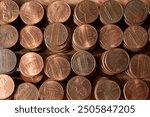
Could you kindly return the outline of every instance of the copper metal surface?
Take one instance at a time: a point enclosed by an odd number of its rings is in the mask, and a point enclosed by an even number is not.
[[[30,83],[23,83],[18,86],[14,95],[14,99],[17,100],[38,100],[39,96],[39,92],[36,86]]]
[[[0,49],[10,48],[14,46],[15,46],[16,42],[17,44],[18,38],[18,32],[16,28],[14,26],[10,25],[3,25],[1,26],[0,27]]]

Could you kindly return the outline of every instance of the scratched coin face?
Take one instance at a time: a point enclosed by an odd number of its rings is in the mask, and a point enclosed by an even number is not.
[[[95,69],[96,65],[96,61],[93,55],[90,53],[86,51],[80,51],[78,52],[77,52],[72,56],[71,61],[71,66],[73,71],[78,75],[84,76],[88,76],[88,75],[92,74]]]
[[[13,79],[9,76],[4,74],[0,74],[0,99],[5,99],[11,96],[14,91],[15,86],[14,83]]]
[[[41,85],[39,89],[40,97],[41,100],[62,100],[64,96],[64,90],[60,83],[59,83],[56,81],[46,80],[48,81],[46,81]]]
[[[90,81],[85,77],[80,76],[76,76],[72,78],[68,81],[66,89],[68,97],[73,100],[81,100],[89,98],[90,94],[91,94],[92,88]]]

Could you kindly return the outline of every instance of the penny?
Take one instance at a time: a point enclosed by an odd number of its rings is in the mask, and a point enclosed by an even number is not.
[[[40,99],[43,100],[62,100],[64,96],[64,90],[60,83],[59,83],[56,81],[46,80],[48,81],[46,81],[41,85],[39,89],[40,95]]]
[[[17,100],[38,100],[39,96],[39,92],[36,86],[30,83],[23,83],[18,86],[14,95],[14,99]]]
[[[90,82],[86,77],[80,76],[76,76],[72,78],[68,81],[66,89],[67,93],[67,95],[71,98],[69,99],[76,100],[83,100],[89,98],[90,94],[91,96],[92,87]]]
[[[117,47],[122,43],[123,39],[123,32],[121,28],[116,25],[110,24],[106,24],[108,25],[103,26],[101,29],[99,33],[99,37],[100,45],[103,49],[107,50]]]
[[[42,57],[38,54],[33,52],[29,52],[25,54],[21,57],[19,65],[20,72],[23,76],[30,77],[38,75],[43,69],[44,65]]]
[[[0,3],[0,23],[1,21],[0,25],[1,23],[4,24],[10,23],[14,21],[18,18],[19,14],[19,6],[16,4],[17,3],[12,0],[2,0]]]
[[[39,3],[35,1],[30,1],[26,2],[21,6],[20,11],[20,16],[22,20],[25,24],[31,24],[29,25],[34,24],[35,24],[39,23],[42,19],[44,15],[44,10],[43,6]]]
[[[81,24],[88,23],[92,23],[97,19],[99,14],[98,11],[98,7],[96,3],[89,0],[84,0],[82,1],[78,4],[76,6],[74,10],[74,19]]]
[[[76,47],[77,46],[78,49],[84,50],[88,50],[94,47],[97,41],[98,35],[97,30],[92,26],[88,24],[84,24],[80,26],[79,26],[74,30],[72,40],[72,45],[73,43]]]
[[[123,8],[121,4],[120,3],[115,1],[116,0],[109,0],[105,2],[100,6],[100,11],[99,9],[100,15],[100,19],[103,24],[109,24],[116,23],[120,21],[122,19],[123,15],[124,11],[123,13]]]
[[[16,68],[17,62],[17,58],[14,52],[8,49],[0,49],[0,74],[3,73],[10,74],[8,73],[14,72],[12,71]]]
[[[71,8],[70,7],[66,2],[62,1],[54,1],[56,2],[52,2],[52,3],[48,5],[47,10],[47,15],[48,21],[52,23],[57,22],[62,22],[62,23],[67,21],[69,18],[71,14]]]
[[[127,22],[129,22],[129,25],[135,25],[133,24],[138,25],[139,25],[144,22],[144,21],[147,17],[148,14],[148,10],[146,4],[139,0],[131,0],[133,1],[129,1],[126,5],[124,11],[124,17]]]
[[[24,27],[20,32],[20,36],[19,40],[21,45],[26,49],[28,49],[32,50],[37,48],[40,47],[41,43],[42,45],[43,40],[43,36],[42,32],[38,27],[31,25],[30,26],[28,25]]]
[[[47,76],[48,77],[55,80],[60,81],[65,80],[70,75],[71,71],[71,67],[69,61],[65,58],[59,55],[52,55],[46,58],[44,71]]]
[[[15,85],[13,79],[9,76],[5,74],[0,74],[0,93],[1,91],[0,95],[0,99],[5,99],[11,96],[14,91],[15,87]]]
[[[148,34],[147,32],[143,27],[139,26],[131,26],[127,28],[124,32],[124,39],[123,37],[124,43],[124,47],[132,51],[137,51],[143,48],[146,44],[148,40]]]
[[[0,49],[11,48],[12,47],[17,43],[18,39],[18,32],[16,28],[11,25],[4,25],[0,26]]]
[[[96,84],[94,90],[94,95],[97,100],[118,100],[120,98],[121,94],[121,90],[118,84],[115,82],[111,80],[99,80]]]
[[[72,56],[71,61],[71,66],[73,71],[78,75],[84,76],[88,76],[92,74],[94,71],[96,67],[96,61],[93,55],[90,53],[86,51],[81,51],[77,52]]]
[[[130,79],[132,80],[128,80],[124,87],[123,91],[125,99],[130,100],[146,100],[148,97],[149,93],[149,89],[146,83],[143,81],[139,79]]]

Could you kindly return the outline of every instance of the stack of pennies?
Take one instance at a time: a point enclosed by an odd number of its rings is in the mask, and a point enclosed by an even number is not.
[[[126,29],[124,32],[123,40],[124,44],[123,42],[124,49],[125,48],[133,52],[135,52],[139,51],[143,49],[147,43],[148,39],[148,34],[146,30],[142,27],[141,26],[137,26],[133,25],[135,26],[130,26],[127,28]]]
[[[25,81],[33,83],[37,83],[37,82],[41,81],[41,80],[43,77],[43,73],[44,63],[42,57],[38,54],[34,52],[29,52],[25,54],[21,57],[19,64],[19,68],[21,75],[22,79]]]
[[[101,68],[104,73],[108,75],[114,75],[120,73],[124,71],[128,68],[130,60],[128,53],[124,50],[119,48],[115,48],[104,52],[101,57]]]
[[[124,10],[121,4],[118,2],[114,0],[107,0],[109,1],[105,1],[100,7],[99,14],[100,12],[100,21],[104,24],[112,24],[117,23],[122,19],[124,12]]]
[[[86,77],[80,76],[75,76],[71,78],[68,82],[66,88],[66,93],[67,99],[72,100],[85,100],[90,98],[92,91],[92,86],[90,82]]]
[[[139,25],[143,24],[145,20],[147,17],[148,13],[148,9],[146,4],[140,0],[133,0],[129,1],[125,6],[124,13],[124,21],[129,25]]]
[[[69,51],[69,49],[71,41],[71,31],[68,27],[61,23],[54,23],[47,25],[47,26],[44,31],[44,39],[46,46],[48,49],[49,50],[54,53],[59,52],[65,52]]]
[[[93,23],[97,19],[99,15],[99,11],[98,6],[96,3],[89,0],[84,0],[80,2],[78,2],[80,3],[76,5],[74,9],[73,20],[76,25],[86,24],[89,23]]]
[[[123,40],[123,32],[121,28],[116,25],[112,24],[108,24],[104,26],[100,29],[99,36],[100,47],[106,50],[107,50],[118,47],[122,42]]]
[[[98,34],[96,29],[91,25],[87,24],[84,24],[79,26],[74,30],[72,38],[72,46],[76,51],[81,50],[92,50],[95,46],[98,38]]]
[[[62,81],[67,79],[69,76],[71,72],[71,67],[70,63],[68,59],[64,57],[59,54],[53,54],[55,55],[51,55],[47,57],[45,61],[44,72],[48,78],[58,81]]]

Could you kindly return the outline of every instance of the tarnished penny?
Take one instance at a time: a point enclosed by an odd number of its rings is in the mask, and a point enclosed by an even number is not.
[[[90,81],[85,77],[80,76],[76,76],[72,78],[68,81],[66,89],[67,93],[67,95],[68,95],[70,99],[75,100],[83,100],[89,98],[90,94],[91,96],[92,87]]]
[[[130,23],[127,24],[132,25],[136,24],[138,25],[142,23],[143,23],[146,18],[148,14],[148,10],[146,4],[144,3],[140,0],[132,0],[130,1],[126,4],[124,12],[124,16],[126,21]]]
[[[0,3],[0,24],[5,24],[10,23],[16,20],[19,15],[19,6],[16,4],[17,3],[12,0],[2,0]]]
[[[32,50],[37,48],[42,44],[43,40],[43,36],[42,32],[38,27],[30,25],[31,26],[25,26],[20,32],[20,36],[19,40],[21,45],[26,49],[28,49]]]
[[[146,83],[143,81],[139,79],[130,79],[132,80],[128,80],[125,85],[123,90],[124,96],[127,100],[146,100],[148,97],[149,93],[149,89]]]
[[[98,34],[96,29],[92,26],[88,24],[84,24],[80,26],[79,26],[74,30],[73,35],[72,44],[73,44],[79,49],[84,50],[88,50],[95,46],[96,42],[97,42]]]
[[[88,76],[88,75],[92,74],[96,67],[96,61],[93,55],[90,53],[86,51],[79,51],[77,52],[72,56],[71,61],[71,66],[73,71],[78,75],[84,76]]]
[[[143,27],[139,26],[131,26],[127,28],[124,32],[124,39],[123,37],[124,41],[124,47],[132,51],[138,51],[138,50],[143,48],[146,44],[148,40],[148,34],[147,32]]]
[[[123,9],[123,8],[121,4],[120,3],[115,1],[116,0],[109,0],[105,2],[100,6],[100,11],[99,9],[100,15],[100,19],[103,24],[107,24],[116,23],[120,21],[123,16],[123,12],[124,14]]]
[[[9,76],[5,74],[0,74],[0,99],[5,99],[12,95],[13,91],[14,93],[15,85],[13,79]]]
[[[23,83],[18,86],[14,95],[14,99],[17,100],[38,100],[39,96],[39,92],[36,86],[30,83]]]
[[[108,50],[119,46],[122,42],[123,40],[123,32],[121,28],[116,25],[110,24],[108,24],[104,26],[100,29],[99,36],[100,46],[104,49]]]
[[[111,80],[102,80],[100,79],[96,84],[94,90],[94,97],[98,100],[118,100],[120,98],[121,94],[121,90],[118,84],[115,82]]]
[[[0,49],[0,73],[7,73],[5,74],[12,72],[15,68],[17,64],[17,58],[14,52],[8,49]]]
[[[0,49],[9,48],[13,47],[17,42],[18,40],[18,32],[16,28],[11,25],[4,25],[0,26]]]
[[[60,83],[59,83],[56,81],[46,80],[48,81],[46,81],[41,85],[39,89],[40,97],[41,100],[62,100],[64,96],[64,90]]]
[[[19,67],[21,74],[22,74],[27,77],[35,76],[39,74],[43,69],[44,65],[42,57],[38,54],[33,52],[29,52],[25,54],[21,57],[19,65]]]
[[[39,23],[42,19],[44,15],[44,10],[43,6],[39,3],[35,1],[29,1],[27,2],[26,2],[21,6],[20,11],[20,16],[22,20],[25,24],[31,24],[29,25]]]
[[[57,22],[66,22],[69,18],[71,14],[71,9],[69,5],[64,1],[54,1],[56,2],[52,2],[52,3],[48,5],[47,10],[47,15],[48,21],[52,23]]]

